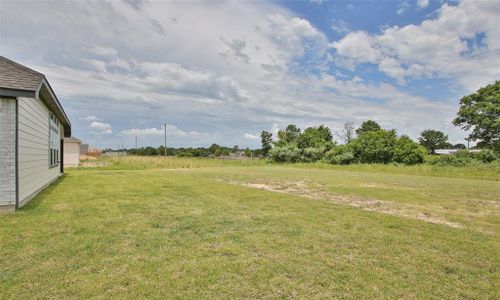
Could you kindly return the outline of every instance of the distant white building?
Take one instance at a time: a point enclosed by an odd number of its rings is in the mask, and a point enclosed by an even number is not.
[[[462,149],[436,149],[435,152],[435,154],[440,155],[450,155],[455,153],[461,150]],[[472,153],[476,153],[480,152],[480,150],[467,150]]]
[[[75,167],[79,166],[80,162],[80,146],[81,142],[80,140],[73,137],[68,137],[70,138],[64,138],[63,157],[64,168],[65,167]]]

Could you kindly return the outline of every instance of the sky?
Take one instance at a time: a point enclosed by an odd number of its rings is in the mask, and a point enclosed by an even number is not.
[[[461,1],[420,0],[416,1],[280,1],[268,2],[246,1],[154,1],[150,0],[102,1],[0,1],[0,54],[45,74],[71,121],[73,135],[96,148],[133,147],[136,135],[140,146],[163,144],[163,124],[167,123],[167,145],[175,147],[221,145],[260,148],[260,131],[266,130],[274,133],[292,123],[304,128],[323,124],[338,132],[348,120],[358,126],[368,118],[377,121],[383,128],[394,129],[415,139],[425,129],[437,129],[445,132],[452,143],[463,143],[467,133],[451,124],[458,110],[460,98],[500,78],[500,1],[465,0]]]

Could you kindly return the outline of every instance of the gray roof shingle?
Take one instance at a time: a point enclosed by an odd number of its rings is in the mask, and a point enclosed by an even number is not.
[[[44,102],[48,109],[51,110],[62,123],[64,125],[65,137],[71,136],[71,124],[57,97],[43,74],[13,61],[6,58],[0,55],[0,96],[13,97],[17,99],[19,97],[24,97],[33,98],[37,97]]]
[[[35,91],[38,89],[44,77],[42,73],[36,71],[12,61],[0,55],[0,88],[14,89],[18,90]]]

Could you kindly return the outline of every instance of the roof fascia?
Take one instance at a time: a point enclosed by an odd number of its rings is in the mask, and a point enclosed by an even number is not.
[[[25,90],[13,89],[4,88],[0,88],[0,96],[11,97],[21,97],[34,98],[38,97],[37,92]]]

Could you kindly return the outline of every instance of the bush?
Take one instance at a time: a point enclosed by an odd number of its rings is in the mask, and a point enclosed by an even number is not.
[[[355,158],[353,153],[351,152],[346,152],[334,156],[331,158],[330,163],[334,164],[343,165],[347,165],[352,163],[355,162]]]
[[[493,150],[487,149],[483,149],[485,150],[481,150],[477,155],[477,158],[484,163],[490,163],[496,160],[497,159],[497,155]]]
[[[358,138],[352,141],[348,144],[353,150],[354,157],[362,163],[387,163],[393,160],[395,146],[397,139],[395,130],[381,130],[379,131],[373,131],[364,133]]]
[[[424,162],[427,154],[427,150],[412,140],[408,136],[404,135],[397,140],[395,146],[393,160],[396,162],[405,164],[410,165],[422,163]]]
[[[466,150],[458,150],[455,154],[449,155],[443,155],[435,157],[428,162],[432,165],[445,166],[454,166],[458,167],[471,165],[476,164],[482,162],[478,159],[478,155],[475,154]]]
[[[283,146],[281,147],[276,147],[270,150],[269,150],[268,154],[271,159],[277,162],[300,162],[302,157],[300,149],[294,146]]]
[[[325,162],[333,164],[344,165],[350,164],[355,162],[355,158],[353,153],[349,146],[350,145],[341,145],[331,149],[331,150],[325,153],[324,160]]]
[[[308,147],[303,150],[302,153],[301,161],[306,162],[314,162],[320,160],[324,155],[325,148],[318,148]]]

